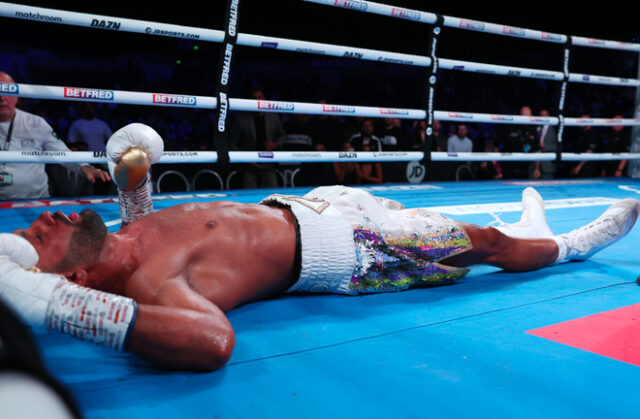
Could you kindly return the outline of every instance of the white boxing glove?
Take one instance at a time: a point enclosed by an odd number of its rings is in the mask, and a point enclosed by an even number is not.
[[[164,149],[164,144],[162,138],[153,128],[141,123],[131,123],[115,132],[107,142],[106,151],[110,175],[118,187],[124,190],[132,190],[138,188],[146,178],[150,165],[155,164],[162,156]]]
[[[20,236],[0,232],[0,299],[12,309],[27,324],[37,329],[46,328],[70,335],[76,338],[122,350],[126,348],[132,332],[137,313],[137,305],[132,299],[79,286],[58,274],[35,272],[27,270],[33,268],[38,260],[38,254],[29,242]]]
[[[63,276],[52,274],[37,274],[27,270],[34,267],[38,260],[37,252],[27,240],[14,234],[0,233],[0,298],[16,312],[24,321],[32,326],[43,326],[45,322],[46,312],[49,301],[55,287],[62,281],[66,281]]]
[[[112,178],[118,187],[121,218],[124,225],[129,224],[145,215],[153,212],[153,205],[151,196],[152,188],[149,173],[150,165],[156,163],[162,155],[164,146],[162,138],[149,126],[139,123],[132,123],[115,132],[108,141],[106,148],[109,170]]]

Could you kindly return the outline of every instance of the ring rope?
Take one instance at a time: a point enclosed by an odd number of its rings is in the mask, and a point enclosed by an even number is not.
[[[448,16],[444,16],[444,26],[449,27],[524,39],[528,39],[554,43],[565,43],[570,37],[573,45],[598,48],[634,51],[640,52],[640,44],[605,40],[575,36],[570,36],[511,26]],[[436,23],[436,15],[432,13],[399,7],[363,0],[303,0],[308,2],[380,15],[430,24]]]
[[[279,151],[270,152],[250,151],[229,151],[229,157],[230,163],[329,163],[352,162],[398,162],[421,161],[423,157],[423,151],[391,152],[351,152]],[[57,164],[78,163],[107,164],[106,152],[26,151],[0,151],[0,160],[4,163]],[[485,152],[452,153],[442,152],[431,152],[432,161],[448,162],[495,161],[556,161],[556,153],[507,153]],[[215,151],[166,151],[157,163],[164,164],[180,164],[215,163],[219,160]],[[562,161],[601,161],[624,160],[640,160],[640,153],[562,153]]]
[[[103,28],[121,31],[215,42],[220,43],[224,40],[224,31],[191,27],[138,20],[26,6],[0,2],[0,16],[91,28]],[[417,55],[345,46],[319,43],[249,34],[237,33],[237,45],[272,49],[303,53],[341,57],[424,67],[432,66],[431,58]],[[551,71],[440,58],[439,63],[441,69],[499,75],[562,81],[563,73]],[[640,80],[596,75],[573,74],[569,77],[571,82],[594,84],[639,87]]]
[[[13,83],[0,83],[0,93],[9,96],[18,96],[26,98],[97,102],[155,106],[212,109],[217,107],[216,97],[101,89]],[[229,110],[238,111],[254,111],[279,113],[368,117],[381,118],[391,117],[401,119],[426,119],[426,111],[417,109],[378,107],[277,101],[229,98]],[[435,110],[434,119],[449,122],[485,123],[529,125],[548,125],[557,126],[559,121],[558,117],[547,117],[443,111]],[[565,126],[640,126],[640,118],[617,119],[613,118],[565,118]]]

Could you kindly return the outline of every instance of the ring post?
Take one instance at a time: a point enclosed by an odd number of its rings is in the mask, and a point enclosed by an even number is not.
[[[427,169],[431,161],[431,154],[433,146],[434,137],[433,133],[434,113],[434,105],[435,89],[437,82],[438,59],[437,56],[437,44],[441,31],[444,20],[443,16],[439,14],[436,17],[436,21],[432,28],[430,48],[429,54],[431,58],[432,63],[428,81],[428,94],[426,110],[426,121],[427,123],[425,141],[423,151],[423,158],[420,163]]]
[[[227,118],[230,110],[229,101],[229,87],[232,59],[238,35],[238,31],[240,0],[228,0],[225,21],[225,36],[221,50],[219,63],[217,83],[217,107],[215,112],[216,128],[214,132],[214,143],[218,159],[218,163],[224,167],[229,164],[229,152],[228,123]]]

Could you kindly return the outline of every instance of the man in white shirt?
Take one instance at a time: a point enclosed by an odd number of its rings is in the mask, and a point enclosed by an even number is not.
[[[18,96],[0,96],[0,151],[70,151],[63,141],[59,139],[52,127],[41,117],[16,109]],[[49,185],[44,164],[9,164],[0,161],[0,200],[49,197]],[[97,179],[104,181],[110,181],[108,173],[85,164],[80,166],[76,165],[66,165],[82,172],[92,183]],[[0,71],[0,84],[15,84],[14,80],[6,73]]]

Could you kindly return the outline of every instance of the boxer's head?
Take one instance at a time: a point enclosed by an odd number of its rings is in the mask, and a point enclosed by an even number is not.
[[[37,265],[43,271],[67,274],[77,268],[89,266],[98,260],[107,235],[106,227],[100,216],[95,211],[87,209],[78,214],[73,213],[68,217],[61,212],[44,212],[25,230],[17,230],[13,233],[24,236],[35,248],[39,256],[39,261]]]

